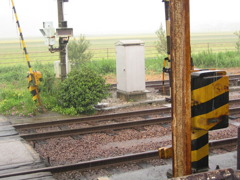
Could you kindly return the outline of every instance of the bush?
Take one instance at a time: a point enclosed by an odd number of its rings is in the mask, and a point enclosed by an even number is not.
[[[163,28],[162,24],[161,23],[160,27],[156,32],[156,33],[158,40],[156,42],[156,46],[155,44],[156,50],[157,50],[159,54],[166,54],[167,52],[167,42],[166,33],[164,29]]]
[[[90,42],[84,38],[86,37],[84,36],[82,34],[78,40],[74,38],[74,39],[69,42],[68,47],[68,55],[70,63],[73,65],[72,68],[77,68],[81,66],[83,64],[90,61],[93,56],[92,52],[88,51],[88,50],[90,46]]]
[[[94,112],[94,105],[95,105],[103,99],[107,97],[108,95],[108,85],[105,84],[105,81],[101,76],[91,69],[87,68],[81,68],[80,71],[76,71],[76,70],[69,73],[68,78],[61,82],[59,86],[58,96],[58,100],[61,107],[66,108],[75,108],[76,112],[78,113],[82,113],[89,114]]]

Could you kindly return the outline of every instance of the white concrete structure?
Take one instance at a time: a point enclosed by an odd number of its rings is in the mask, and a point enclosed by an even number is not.
[[[61,78],[61,66],[60,61],[54,61],[54,69],[55,77],[57,78]],[[67,74],[70,73],[71,69],[71,66],[67,58],[66,65],[67,68],[66,71]]]
[[[60,61],[54,61],[54,69],[55,77],[57,78],[61,78],[61,70]]]
[[[130,92],[145,92],[145,69],[144,48],[144,42],[139,40],[122,40],[116,43],[116,56],[117,78],[117,90],[129,93]]]

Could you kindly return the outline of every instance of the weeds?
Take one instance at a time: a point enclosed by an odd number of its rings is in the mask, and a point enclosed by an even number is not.
[[[31,100],[31,96],[29,92],[28,91],[20,90],[5,88],[7,89],[2,89],[0,92],[0,113],[6,115],[10,115],[27,116],[31,116],[35,115],[37,108],[37,107],[33,101]]]
[[[194,63],[195,66],[201,68],[224,68],[235,67],[239,67],[240,65],[240,54],[234,51],[224,52],[214,53],[210,50],[211,51],[204,51],[200,53],[192,55]]]
[[[151,72],[155,72],[159,73],[162,72],[163,64],[164,56],[160,56],[162,57],[152,58],[153,59],[148,59],[145,61],[146,73]]]
[[[38,108],[32,100],[32,96],[27,89],[27,79],[26,77],[28,69],[23,65],[11,65],[7,66],[0,66],[0,114],[8,115],[27,116],[32,116],[38,113]],[[41,82],[41,91],[40,95],[42,103],[46,109],[64,114],[73,115],[77,114],[76,109],[71,107],[65,108],[60,107],[57,102],[58,102],[56,95],[59,90],[59,81],[55,77],[53,69],[53,64],[43,64],[38,62],[33,64],[35,70],[42,72],[43,76],[43,82]],[[221,68],[240,67],[240,54],[236,51],[232,51],[215,53],[210,50],[195,54],[192,55],[194,62],[195,66],[201,68]],[[95,72],[103,75],[116,74],[116,63],[115,59],[103,60],[96,60],[88,62],[87,66]],[[145,60],[146,73],[150,73],[154,72],[158,73],[162,72],[162,68],[164,56],[160,56],[160,57],[148,59]]]

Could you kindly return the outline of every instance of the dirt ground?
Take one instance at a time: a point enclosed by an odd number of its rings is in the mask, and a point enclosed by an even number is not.
[[[147,73],[146,76],[146,81],[153,81],[162,80],[162,73],[158,73],[150,72],[152,73]],[[231,75],[234,74],[240,74],[240,67],[235,67],[237,68],[218,68],[219,70],[223,70],[227,72],[227,74]],[[105,76],[106,80],[107,83],[111,84],[115,84],[116,82],[116,75],[112,74]],[[168,77],[165,73],[165,80],[169,78]]]

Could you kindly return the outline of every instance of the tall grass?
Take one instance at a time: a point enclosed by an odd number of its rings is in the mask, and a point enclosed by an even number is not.
[[[32,96],[28,90],[28,85],[27,76],[28,68],[23,65],[10,65],[6,66],[1,66],[0,69],[0,113],[2,114],[26,116],[31,116],[36,113],[38,108],[32,100]],[[48,81],[54,77],[53,66],[52,64],[33,63],[34,68],[42,72],[44,81],[41,84],[41,96],[45,97],[50,95],[49,91],[53,91],[53,85],[54,85],[53,81]]]
[[[23,65],[10,65],[0,66],[0,114],[17,115],[24,116],[30,116],[34,115],[37,111],[38,107],[33,103],[31,94],[28,91],[27,73],[28,69],[25,64]],[[46,64],[37,62],[32,64],[34,70],[40,71],[43,75],[43,82],[41,82],[41,93],[40,95],[45,108],[67,114],[69,110],[59,109],[55,95],[57,91],[58,83],[61,80],[56,80],[54,76],[54,70],[53,63]],[[232,51],[230,52],[220,52],[216,53],[210,50],[195,54],[192,55],[194,62],[195,66],[201,68],[221,68],[240,67],[240,53]],[[98,73],[103,75],[114,74],[116,73],[116,59],[103,59],[101,60],[95,60],[88,63],[88,66]],[[158,57],[145,60],[146,73],[150,73],[154,72],[158,73],[162,72],[162,69],[164,56],[160,56]]]
[[[158,73],[162,72],[163,64],[164,56],[160,56],[156,58],[146,59],[145,62],[146,73],[154,72]]]
[[[89,67],[93,69],[97,72],[104,75],[107,74],[114,73],[115,75],[116,71],[116,63],[115,59],[104,59],[100,60],[94,60],[89,63],[88,64]]]
[[[215,53],[210,50],[208,51],[204,51],[200,53],[192,55],[194,63],[195,66],[201,68],[223,68],[236,67],[240,67],[240,53],[239,53],[235,51],[221,52]]]

